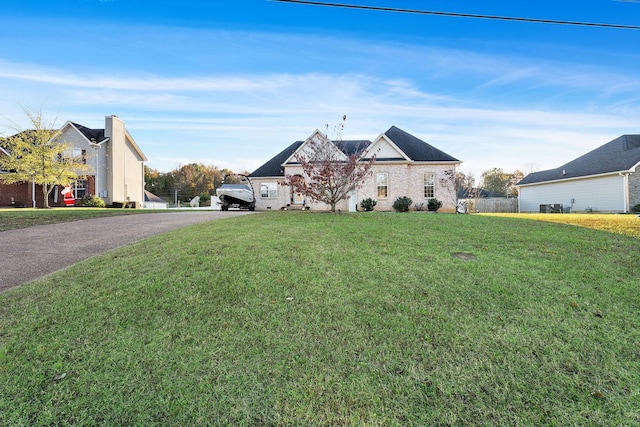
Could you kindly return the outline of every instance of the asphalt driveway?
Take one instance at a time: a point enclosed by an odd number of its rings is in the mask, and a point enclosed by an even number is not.
[[[177,212],[124,215],[75,221],[0,232],[0,291],[28,282],[109,250],[127,245],[147,237],[194,224],[251,213],[244,211],[196,211],[194,212]]]

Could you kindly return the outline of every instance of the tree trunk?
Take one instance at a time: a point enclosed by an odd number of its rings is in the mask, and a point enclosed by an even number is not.
[[[43,207],[45,208],[49,208],[49,196],[51,192],[54,187],[51,186],[47,184],[42,185],[43,191]]]
[[[42,187],[43,193],[43,207],[45,208],[49,208],[48,197],[50,191],[47,191],[47,185],[43,185]],[[37,203],[36,206],[37,208]]]

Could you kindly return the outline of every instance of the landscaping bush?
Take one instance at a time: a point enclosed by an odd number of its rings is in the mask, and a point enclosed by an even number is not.
[[[402,196],[402,197],[397,198],[394,202],[392,206],[395,211],[400,212],[408,212],[409,208],[412,203],[412,199],[406,196]]]
[[[203,192],[199,194],[200,198],[200,206],[210,206],[211,197],[209,193],[207,192]]]
[[[368,199],[363,199],[360,204],[361,208],[365,211],[370,212],[368,211],[373,211],[377,203],[377,201],[370,198],[366,198]]]
[[[434,212],[441,208],[443,203],[440,201],[434,198],[428,200],[428,210]]]
[[[104,208],[106,205],[104,201],[99,197],[94,195],[90,195],[92,196],[86,196],[82,198],[79,204],[79,206],[84,207],[93,207]]]
[[[632,209],[632,212],[636,212],[636,213],[640,212],[640,204],[636,204]]]

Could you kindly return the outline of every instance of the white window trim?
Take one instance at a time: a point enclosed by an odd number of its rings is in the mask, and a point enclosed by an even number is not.
[[[376,194],[378,199],[388,199],[389,195],[389,174],[386,172],[380,172],[376,173]],[[382,188],[386,188],[386,195],[381,197],[380,193],[380,189]],[[382,186],[381,187],[379,178],[380,176],[384,176],[384,186]]]
[[[423,175],[423,197],[426,199],[430,199],[435,198],[436,188],[435,182],[436,174],[432,172],[425,172]],[[428,196],[426,195],[426,191],[428,186],[432,186],[432,196]],[[427,178],[428,177],[432,178],[430,184]]]
[[[273,198],[278,198],[277,183],[271,182],[262,182],[260,185],[260,196],[262,199]],[[263,185],[266,189],[266,195],[264,195],[263,190]]]

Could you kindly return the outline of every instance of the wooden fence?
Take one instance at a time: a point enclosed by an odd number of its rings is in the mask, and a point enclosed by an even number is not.
[[[518,209],[518,200],[515,198],[480,198],[476,199],[470,199],[460,200],[459,204],[460,206],[459,211],[462,211],[470,213],[517,213]]]

